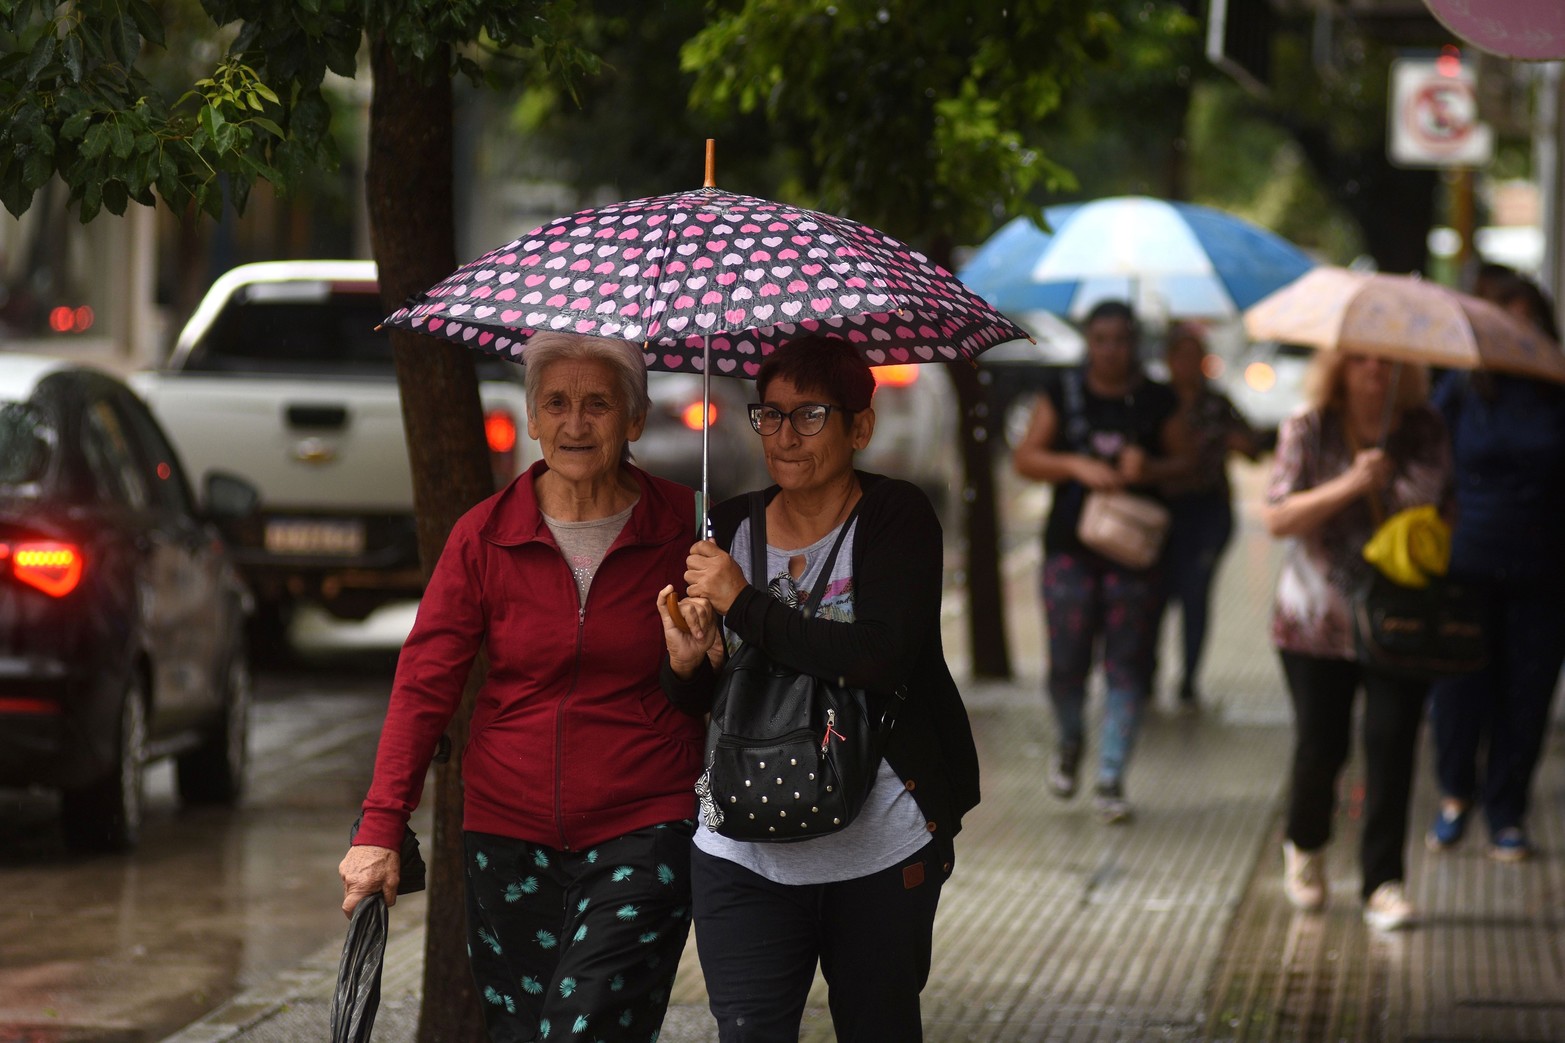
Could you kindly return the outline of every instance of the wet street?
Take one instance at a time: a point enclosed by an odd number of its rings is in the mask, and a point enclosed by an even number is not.
[[[148,772],[148,810],[141,847],[133,854],[79,859],[66,855],[55,824],[56,798],[42,793],[0,792],[0,1043],[129,1043],[161,1039],[240,991],[271,978],[344,933],[335,868],[345,848],[354,808],[366,787],[399,641],[411,617],[409,612],[386,612],[363,627],[336,628],[303,619],[301,662],[257,677],[248,790],[239,809],[181,809],[174,792],[172,763],[161,763]],[[427,817],[420,813],[413,828],[427,833]]]

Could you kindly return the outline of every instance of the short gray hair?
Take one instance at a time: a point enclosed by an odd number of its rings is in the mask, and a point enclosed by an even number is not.
[[[645,360],[639,346],[625,340],[548,331],[535,334],[526,343],[521,358],[527,372],[526,397],[529,416],[536,414],[538,382],[530,378],[555,362],[567,360],[593,360],[607,363],[614,371],[632,421],[644,419],[650,408]]]

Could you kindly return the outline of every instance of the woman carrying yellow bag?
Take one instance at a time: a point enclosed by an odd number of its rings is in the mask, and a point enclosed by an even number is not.
[[[1422,371],[1408,368],[1398,376],[1392,362],[1326,350],[1317,355],[1308,391],[1312,406],[1282,425],[1263,518],[1272,535],[1291,541],[1278,583],[1272,626],[1294,710],[1295,734],[1286,823],[1285,890],[1293,905],[1307,911],[1322,909],[1328,898],[1325,851],[1336,819],[1337,782],[1349,756],[1358,692],[1363,691],[1364,798],[1360,860],[1364,920],[1379,930],[1409,925],[1416,913],[1405,891],[1405,849],[1415,750],[1429,682],[1397,676],[1360,657],[1353,621],[1357,598],[1376,572],[1363,556],[1382,519],[1371,504],[1378,500],[1382,512],[1443,502],[1450,475],[1450,454],[1441,419],[1424,404],[1426,382]],[[1394,555],[1413,561],[1412,547],[1423,542],[1401,523],[1384,537]]]

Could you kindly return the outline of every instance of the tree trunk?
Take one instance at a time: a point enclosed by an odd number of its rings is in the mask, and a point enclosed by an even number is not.
[[[445,48],[433,54],[423,68],[398,68],[383,38],[372,42],[373,86],[366,184],[372,242],[379,269],[382,300],[388,314],[410,296],[441,280],[456,267],[453,209],[452,91]],[[420,555],[426,578],[460,515],[493,491],[474,361],[469,349],[410,332],[391,332],[409,452]],[[429,853],[428,918],[422,1007],[417,1039],[421,1042],[483,1040],[486,1034],[466,952],[460,767],[474,693],[484,670],[480,658],[450,729],[451,757],[435,767],[433,837]]]
[[[976,366],[964,361],[947,365],[958,395],[964,479],[963,501],[967,547],[968,622],[972,677],[1003,680],[1011,677],[1000,566],[1000,548],[996,489],[990,440],[998,433],[998,418],[989,418],[986,390],[979,380]]]
[[[988,395],[974,364],[962,361],[946,365],[957,394],[964,481],[961,497],[966,542],[969,640],[972,677],[1003,680],[1012,677],[1008,650],[1003,593],[1000,575],[1000,546],[991,439],[998,433],[999,419],[988,416]],[[953,272],[950,238],[938,237],[925,255],[945,269]]]

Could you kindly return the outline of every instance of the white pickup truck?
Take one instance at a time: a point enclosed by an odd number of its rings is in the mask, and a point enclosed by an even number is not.
[[[411,476],[389,338],[374,328],[382,316],[375,264],[363,261],[287,261],[243,265],[221,275],[197,307],[163,366],[130,378],[169,434],[198,489],[212,470],[238,474],[260,491],[261,511],[225,532],[258,603],[253,638],[265,647],[282,641],[294,605],[309,600],[342,618],[359,619],[384,603],[418,597],[423,588],[412,505]],[[487,357],[479,361],[480,391],[497,487],[531,463],[537,446],[527,435],[522,367]]]

